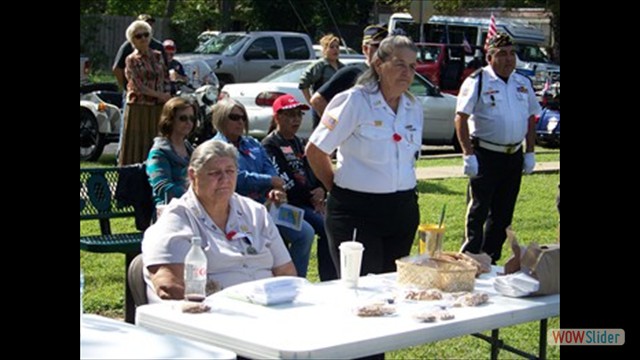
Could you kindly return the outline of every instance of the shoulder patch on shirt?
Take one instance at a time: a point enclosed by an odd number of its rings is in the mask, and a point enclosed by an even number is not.
[[[338,120],[329,115],[322,117],[321,121],[329,130],[333,130],[336,125],[338,122]]]
[[[469,77],[474,78],[476,78],[483,69],[484,68],[479,68],[469,75]]]

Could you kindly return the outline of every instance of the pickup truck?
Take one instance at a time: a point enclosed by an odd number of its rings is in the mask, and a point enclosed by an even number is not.
[[[460,44],[428,43],[417,43],[418,51],[418,62],[416,68],[416,72],[426,77],[442,91],[456,96],[464,79],[477,69],[486,65],[485,55],[482,47],[476,46],[470,46],[465,50],[464,46]]]
[[[221,87],[226,83],[247,82],[254,82],[293,61],[309,59],[315,59],[315,54],[310,37],[305,33],[273,31],[260,31],[256,32],[232,32],[222,33],[212,38],[197,48],[195,53],[185,54],[178,54],[174,57],[184,65],[196,60],[204,60],[215,72]]]

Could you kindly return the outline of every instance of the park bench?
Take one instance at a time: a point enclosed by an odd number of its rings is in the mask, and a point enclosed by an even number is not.
[[[136,211],[141,211],[128,203],[123,204],[116,196],[121,171],[128,168],[110,167],[106,168],[80,168],[80,221],[91,220],[98,220],[100,228],[100,235],[80,236],[80,249],[91,252],[102,253],[125,253],[125,322],[134,323],[135,313],[135,307],[129,287],[127,274],[129,266],[134,257],[141,252],[141,243],[143,235],[143,231],[149,224],[139,224],[139,219],[136,219],[136,225],[139,231],[127,233],[112,233],[111,219],[120,218],[136,218]],[[149,186],[148,191],[150,197],[152,192]],[[143,167],[136,171],[145,171]]]

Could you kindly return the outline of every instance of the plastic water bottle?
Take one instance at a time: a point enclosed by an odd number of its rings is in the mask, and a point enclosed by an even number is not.
[[[82,269],[80,267],[80,326],[82,327],[83,306],[83,295],[84,281],[84,277]]]
[[[202,239],[199,237],[193,237],[191,241],[191,247],[185,258],[184,267],[185,298],[189,301],[200,302],[204,301],[206,294],[207,268],[207,259],[202,247]]]

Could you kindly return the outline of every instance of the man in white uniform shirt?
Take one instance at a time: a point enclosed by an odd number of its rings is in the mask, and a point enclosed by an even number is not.
[[[511,38],[507,34],[497,33],[490,41],[487,56],[488,65],[476,71],[464,81],[457,102],[455,124],[459,141],[463,150],[464,166],[464,173],[470,177],[469,186],[470,201],[467,208],[465,241],[461,250],[477,254],[485,251],[491,257],[494,263],[501,257],[501,250],[506,237],[505,229],[511,224],[523,172],[528,174],[532,172],[535,165],[535,116],[541,110],[529,79],[515,72],[516,54]]]
[[[419,209],[417,204],[415,163],[422,141],[423,111],[420,103],[407,91],[414,77],[417,49],[412,41],[405,36],[390,36],[381,42],[369,69],[360,78],[356,86],[335,96],[328,105],[319,125],[312,134],[306,149],[307,158],[317,178],[322,182],[329,193],[327,201],[326,229],[331,253],[335,266],[339,267],[339,246],[341,242],[351,240],[355,229],[357,229],[357,241],[362,242],[365,248],[361,270],[361,274],[390,272],[396,270],[395,260],[409,254],[419,220]],[[337,148],[337,168],[334,172],[329,155]]]

